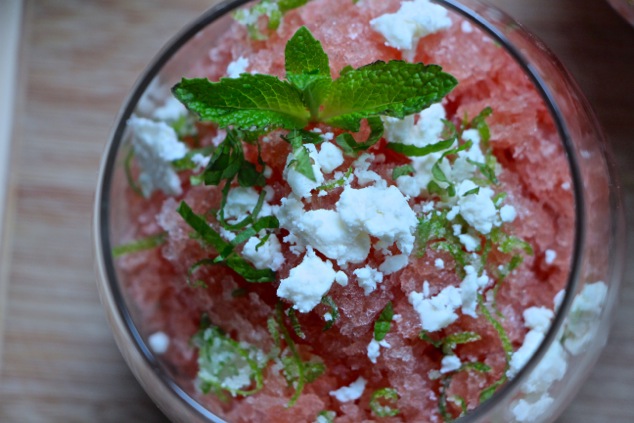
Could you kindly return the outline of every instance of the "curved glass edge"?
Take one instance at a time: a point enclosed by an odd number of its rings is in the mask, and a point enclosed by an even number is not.
[[[99,287],[101,297],[108,314],[108,320],[113,328],[123,329],[122,333],[114,335],[119,348],[138,379],[164,412],[177,422],[183,406],[189,407],[188,414],[192,418],[221,423],[225,422],[206,409],[178,386],[158,364],[158,360],[147,346],[135,326],[118,285],[112,256],[108,223],[109,200],[114,164],[124,134],[127,121],[145,90],[164,65],[183,45],[211,23],[251,0],[226,0],[211,8],[179,33],[159,52],[137,82],[116,119],[116,126],[105,149],[106,153],[102,159],[95,198],[94,237],[98,275],[102,282]],[[568,156],[574,183],[573,189],[576,204],[575,245],[572,257],[571,269],[565,297],[543,342],[529,361],[514,379],[510,380],[487,401],[456,421],[463,422],[479,421],[491,413],[498,402],[515,394],[528,375],[537,365],[555,340],[573,301],[575,287],[580,276],[580,264],[585,238],[585,205],[580,172],[570,137],[562,114],[553,96],[539,72],[494,24],[489,23],[475,7],[468,7],[456,0],[436,0],[441,4],[469,19],[501,44],[532,80],[552,115]],[[610,197],[613,212],[612,229],[615,255],[611,256],[613,263],[612,279],[616,285],[623,268],[624,222],[621,200],[618,192]],[[176,395],[178,403],[162,403],[156,396],[157,386],[149,386],[150,381],[162,383],[159,390],[170,390]],[[475,0],[467,0],[462,3],[473,3],[478,9],[498,13],[500,19],[521,28],[514,20],[498,10]],[[609,181],[614,184],[616,180],[613,166],[608,162]],[[124,349],[131,341],[135,347],[134,354]],[[567,78],[566,83],[580,92],[565,71]],[[618,286],[610,290],[612,302],[616,296]],[[609,151],[603,150],[603,158],[609,162]],[[552,61],[558,61],[543,46]],[[591,118],[595,119],[591,111],[587,108]],[[111,312],[117,310],[118,314]]]
[[[613,9],[624,19],[630,24],[634,26],[634,0],[607,0]]]

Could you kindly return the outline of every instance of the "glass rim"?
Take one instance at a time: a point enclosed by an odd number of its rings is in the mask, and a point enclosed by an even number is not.
[[[149,85],[175,53],[202,30],[232,11],[254,0],[222,0],[193,20],[174,36],[166,44],[155,56],[139,77],[118,113],[101,161],[95,196],[93,230],[96,266],[99,278],[98,283],[102,285],[111,303],[106,303],[102,293],[102,302],[112,324],[122,325],[112,330],[124,329],[125,340],[134,344],[135,350],[148,370],[184,404],[200,417],[216,423],[226,423],[180,387],[160,364],[159,360],[143,339],[132,318],[117,278],[110,239],[109,212],[110,194],[117,155],[124,138],[127,122]],[[462,423],[476,421],[490,413],[499,401],[514,394],[545,354],[555,340],[571,305],[580,278],[581,264],[586,236],[585,225],[585,207],[581,174],[571,138],[560,109],[547,85],[538,72],[504,34],[479,13],[455,0],[432,0],[468,19],[501,45],[529,78],[546,106],[554,122],[567,159],[573,183],[572,187],[575,204],[575,224],[574,243],[564,297],[541,344],[515,377],[507,381],[490,398],[454,421]],[[498,9],[479,0],[466,0],[476,3],[489,10],[494,10],[505,20],[518,25],[525,33],[532,34],[508,15]],[[558,61],[548,50],[544,50],[552,60]]]

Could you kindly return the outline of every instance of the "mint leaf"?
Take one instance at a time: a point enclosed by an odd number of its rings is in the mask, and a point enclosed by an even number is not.
[[[329,61],[328,57],[319,41],[315,39],[311,33],[306,27],[302,26],[293,36],[288,42],[285,49],[285,64],[287,80],[293,84],[301,90],[303,90],[312,82],[321,78],[331,79]]]
[[[419,157],[428,155],[432,153],[439,152],[445,150],[449,148],[454,144],[455,140],[453,137],[448,139],[439,141],[439,142],[421,147],[399,143],[388,143],[387,147],[396,152],[404,154],[408,156],[414,156]]]
[[[287,129],[302,128],[307,125],[310,115],[303,104],[302,93],[294,86],[273,76],[257,74],[242,74],[238,79],[223,78],[218,82],[212,82],[207,79],[198,78],[192,79],[184,79],[173,87],[173,94],[178,99],[190,110],[198,114],[202,121],[210,121],[217,124],[222,128],[233,126],[238,129],[250,130],[283,128]]]
[[[372,393],[371,399],[369,404],[373,414],[378,417],[388,417],[395,416],[401,412],[395,407],[399,397],[397,390],[393,388],[381,388]]]
[[[341,147],[345,154],[353,156],[362,151],[364,151],[376,144],[382,137],[384,132],[384,127],[380,117],[369,117],[367,121],[371,131],[366,141],[358,144],[350,133],[343,133],[337,136],[336,143]]]
[[[323,331],[327,331],[333,326],[335,322],[339,317],[339,313],[338,308],[336,304],[333,299],[329,296],[324,296],[321,301],[321,303],[327,305],[330,309],[331,320],[327,321],[325,327],[324,325]]]
[[[248,282],[259,283],[274,281],[276,277],[275,272],[269,269],[256,269],[244,259],[234,254],[228,253],[227,258],[223,254],[231,251],[233,246],[222,238],[206,221],[204,218],[198,215],[183,201],[180,204],[177,211],[185,221],[205,243],[213,247],[220,255],[222,262],[241,276]],[[200,264],[214,264],[220,262],[214,259],[211,263],[208,258],[206,262]]]
[[[399,177],[414,174],[415,170],[412,165],[408,164],[407,165],[403,165],[395,167],[392,172],[392,179],[396,181]]]
[[[311,160],[308,149],[304,146],[302,134],[298,131],[292,131],[285,139],[290,142],[294,158],[289,164],[289,167],[291,167],[312,181],[316,181],[316,177],[314,173]]]
[[[374,338],[377,342],[383,340],[389,331],[391,327],[391,322],[394,315],[392,303],[390,300],[380,314],[377,320],[374,325]]]
[[[357,132],[360,126],[360,120],[372,116],[383,115],[401,118],[420,111],[441,100],[458,82],[453,76],[442,72],[440,66],[408,63],[401,61],[392,61],[388,63],[379,61],[353,70],[348,70],[333,82],[329,94],[325,99],[320,117],[322,121],[330,125]]]
[[[167,241],[167,232],[162,232],[157,234],[151,235],[134,241],[130,243],[117,246],[113,248],[112,253],[115,258],[128,254],[146,250],[154,248],[161,245]]]

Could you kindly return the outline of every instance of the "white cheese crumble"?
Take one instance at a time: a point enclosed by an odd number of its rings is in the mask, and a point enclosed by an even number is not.
[[[291,269],[288,277],[281,280],[276,294],[281,298],[287,299],[293,303],[293,308],[303,313],[307,313],[320,303],[321,299],[329,290],[335,279],[336,272],[333,269],[332,263],[328,260],[324,261],[316,255],[310,246],[301,263],[297,266]]]
[[[227,78],[238,78],[242,73],[246,73],[246,70],[249,65],[249,59],[241,55],[239,58],[229,64],[227,68]]]
[[[370,361],[374,364],[376,364],[377,360],[380,355],[380,347],[389,348],[392,346],[384,339],[380,341],[377,341],[373,338],[368,345],[367,350],[367,355]]]
[[[493,190],[487,187],[480,187],[478,193],[468,195],[464,196],[465,193],[474,189],[478,186],[470,180],[465,180],[458,185],[456,189],[458,197],[458,205],[460,214],[468,224],[481,233],[487,235],[498,221],[497,211],[492,200],[494,194]]]
[[[404,254],[399,254],[397,255],[387,256],[383,262],[379,267],[379,270],[385,275],[389,275],[401,270],[406,267],[409,261],[408,255]]]
[[[403,1],[399,10],[395,13],[382,15],[370,21],[372,28],[383,35],[387,41],[386,45],[393,47],[406,52],[414,51],[416,49],[419,39],[434,33],[450,27],[452,22],[446,9],[427,0]]]
[[[432,332],[440,330],[446,327],[458,319],[458,315],[454,311],[462,305],[461,293],[459,289],[453,286],[449,286],[445,288],[438,294],[430,298],[429,293],[428,282],[426,290],[424,285],[423,293],[415,292],[411,292],[408,297],[410,303],[418,314],[420,319],[422,328],[428,332]]]
[[[441,362],[441,366],[440,373],[443,374],[455,371],[461,368],[462,363],[460,359],[455,355],[448,355],[444,356]]]
[[[530,307],[524,311],[523,315],[526,327],[530,329],[525,336],[522,346],[512,354],[507,375],[509,378],[513,378],[526,364],[541,344],[550,325],[551,320],[554,315],[552,311],[543,307]]]
[[[556,251],[549,249],[548,248],[545,252],[545,263],[549,265],[553,264],[554,260],[556,259],[557,255]]]
[[[513,206],[509,205],[505,205],[501,207],[499,212],[502,222],[509,222],[509,223],[514,221],[517,215],[516,209]]]
[[[444,269],[444,261],[440,258],[436,258],[434,264],[437,269]]]
[[[460,291],[462,307],[462,313],[473,317],[477,317],[476,313],[477,301],[477,295],[489,284],[489,278],[485,271],[480,277],[477,271],[473,266],[469,265],[464,267],[466,274],[460,286]]]
[[[364,392],[367,381],[361,376],[359,378],[348,386],[345,386],[333,391],[330,391],[329,394],[334,397],[341,402],[347,402],[356,400],[360,398]]]
[[[461,31],[465,33],[469,33],[473,32],[473,27],[470,22],[466,21],[463,21],[461,24]]]
[[[172,167],[171,162],[184,157],[187,152],[187,147],[179,141],[173,128],[163,122],[157,122],[144,118],[133,116],[128,120],[128,124],[133,133],[132,142],[136,159],[140,167],[139,184],[144,196],[149,197],[155,190],[160,190],[169,195],[180,195],[182,191],[180,179]]]
[[[607,298],[607,285],[601,281],[585,285],[581,292],[574,298],[564,329],[564,346],[571,354],[576,355],[584,351],[594,338],[600,320],[600,316]]]
[[[309,197],[312,190],[323,184],[324,180],[324,177],[319,165],[319,159],[317,150],[314,144],[305,144],[304,147],[308,150],[309,156],[312,162],[312,168],[315,178],[315,182],[303,174],[297,171],[293,167],[288,165],[296,158],[293,153],[289,153],[283,175],[295,195],[300,198],[304,198]]]
[[[243,257],[248,260],[258,269],[264,269],[268,268],[274,271],[278,271],[285,261],[284,255],[281,250],[281,245],[278,238],[275,234],[270,234],[267,240],[261,245],[262,240],[257,237],[253,237],[249,238],[243,247],[242,254]]]
[[[340,270],[336,272],[335,278],[335,282],[339,284],[340,286],[344,287],[348,285],[348,277],[346,273]]]
[[[338,211],[342,219],[350,228],[363,231],[372,236],[377,238],[386,245],[396,244],[402,253],[410,254],[413,249],[415,239],[413,232],[418,223],[416,215],[401,192],[394,185],[385,189],[376,187],[369,187],[358,189],[346,187],[343,191],[336,205]]]
[[[352,272],[357,277],[357,281],[360,287],[364,289],[365,296],[367,296],[375,290],[376,290],[377,284],[383,282],[383,274],[375,269],[368,265],[362,268],[357,269]]]
[[[165,122],[169,124],[177,121],[188,114],[186,107],[177,99],[170,95],[162,106],[155,109],[152,114],[152,117],[157,120]]]
[[[334,144],[330,142],[324,142],[321,146],[317,156],[318,156],[319,165],[321,169],[324,173],[330,173],[343,164],[344,160],[343,154],[340,148],[339,148]]]
[[[248,217],[257,205],[259,197],[259,193],[252,187],[235,187],[230,190],[227,196],[223,212],[225,220],[230,223],[236,223]],[[271,215],[272,210],[269,204],[265,200],[258,216],[264,216]]]
[[[157,354],[164,354],[167,350],[169,346],[170,340],[168,336],[163,332],[159,332],[154,333],[148,337],[148,343],[152,351]]]

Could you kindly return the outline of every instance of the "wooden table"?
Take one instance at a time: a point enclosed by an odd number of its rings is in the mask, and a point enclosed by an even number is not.
[[[8,209],[4,212],[6,233],[0,265],[0,292],[4,298],[0,328],[2,352],[0,388],[0,422],[166,422],[135,381],[116,348],[96,293],[91,244],[92,203],[99,159],[118,108],[144,66],[174,32],[208,6],[211,0],[113,0],[108,2],[71,0],[27,0],[23,21],[9,183]],[[611,140],[621,174],[626,202],[634,211],[634,149],[627,144],[634,140],[634,31],[601,0],[495,0],[496,4],[528,26],[554,50],[575,76],[592,103]],[[594,371],[560,422],[634,422],[634,267],[634,252],[628,254],[628,264],[619,308],[610,341]],[[633,246],[634,235],[630,230],[627,235]]]

